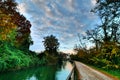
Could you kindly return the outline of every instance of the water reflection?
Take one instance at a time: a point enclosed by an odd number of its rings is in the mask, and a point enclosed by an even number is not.
[[[63,62],[62,66],[61,67],[59,66],[60,67],[56,66],[41,66],[36,68],[32,68],[25,70],[23,70],[12,72],[0,74],[0,80],[62,80],[60,79],[65,80],[66,80],[66,78],[69,74],[72,69],[72,67],[71,63],[67,62]]]
[[[63,63],[60,70],[56,72],[56,80],[62,80],[60,79],[65,80],[67,79],[67,77],[71,71],[73,67],[71,63],[69,62],[63,62]]]

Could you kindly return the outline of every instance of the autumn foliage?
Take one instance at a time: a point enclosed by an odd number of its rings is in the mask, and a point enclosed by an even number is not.
[[[78,46],[73,50],[77,50],[77,54],[71,56],[73,59],[83,61],[83,62],[97,66],[101,68],[108,69],[120,69],[120,18],[119,20],[120,13],[119,8],[120,10],[120,2],[111,2],[110,4],[108,0],[97,0],[97,4],[94,9],[91,10],[91,12],[93,12],[98,15],[101,21],[101,24],[97,25],[97,27],[95,29],[87,31],[85,36],[81,36],[85,38],[83,40],[85,41],[86,40],[91,43],[95,45],[94,46],[88,49],[85,49],[85,47]],[[78,37],[82,37],[80,36],[78,36]]]
[[[15,46],[19,47],[19,48],[24,45],[25,47],[29,48],[30,42],[31,44],[30,35],[30,29],[31,25],[29,21],[22,15],[18,12],[17,7],[17,3],[13,0],[0,0],[0,28],[1,26],[0,31],[1,35],[0,39],[3,40],[9,40],[13,37],[15,39],[13,43],[15,43]]]
[[[35,54],[34,52],[30,52],[29,49],[30,43],[31,45],[30,30],[31,25],[30,23],[25,17],[18,12],[17,7],[17,3],[13,0],[0,0],[0,72],[6,71],[19,69],[27,67],[34,65],[38,65],[43,63],[40,63],[44,61],[42,61],[40,62],[38,58]]]

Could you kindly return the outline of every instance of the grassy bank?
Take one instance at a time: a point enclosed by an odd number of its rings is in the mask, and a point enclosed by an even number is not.
[[[96,66],[94,66],[88,65],[95,69],[107,75],[113,77],[111,78],[115,78],[115,80],[120,80],[120,70],[114,69],[116,70],[110,69],[103,69]]]
[[[110,74],[116,77],[120,80],[120,70],[103,70]]]
[[[1,44],[0,42],[0,72],[4,72],[16,70],[22,69],[35,66],[44,65],[55,65],[57,64],[59,59],[58,56],[59,55],[51,55],[50,53],[46,52],[47,51],[42,52],[38,55],[34,52],[29,51],[24,49],[25,50],[20,50],[20,49],[14,46],[10,43],[6,42],[2,42]]]
[[[45,63],[44,59],[39,59],[36,54],[28,51],[24,51],[20,50],[17,48],[8,43],[4,43],[0,44],[0,72],[8,71],[15,70],[16,70],[29,67],[37,65],[44,64]]]

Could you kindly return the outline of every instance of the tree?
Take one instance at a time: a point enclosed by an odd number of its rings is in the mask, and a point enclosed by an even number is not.
[[[6,30],[10,32],[10,31],[13,27],[10,26],[14,25],[16,33],[15,38],[16,38],[15,45],[16,46],[20,48],[21,49],[29,49],[29,45],[31,44],[30,31],[31,24],[30,23],[25,17],[18,12],[17,7],[17,2],[16,4],[15,0],[0,0],[0,22],[2,23],[1,26],[2,27],[4,27],[4,31]],[[5,38],[7,37],[5,36],[4,36]],[[4,24],[6,25],[3,25]]]
[[[56,53],[59,46],[59,44],[58,40],[55,36],[51,35],[49,36],[44,37],[44,41],[43,41],[45,49],[45,50],[49,52],[49,53],[55,55],[53,54],[57,55],[54,53]]]
[[[96,0],[97,2],[97,6],[91,11],[97,13],[101,20],[101,24],[102,23],[100,27],[101,27],[101,31],[103,35],[102,38],[103,36],[103,40],[105,44],[108,44],[110,42],[114,42],[119,43],[120,41],[118,39],[120,36],[120,30],[119,25],[120,27],[120,18],[119,20],[120,13],[119,9],[120,11],[120,5],[119,7],[120,3],[120,2],[114,1],[112,3],[112,0]]]
[[[14,41],[13,38],[15,39],[16,34],[12,35],[14,33],[15,33],[16,28],[17,28],[16,24],[13,23],[15,22],[13,22],[10,14],[9,13],[7,14],[6,15],[7,11],[11,11],[11,9],[15,9],[13,10],[17,9],[15,8],[16,4],[17,3],[15,3],[11,0],[1,0],[0,3],[0,40],[8,41],[12,43]]]
[[[11,17],[10,16],[5,14],[0,10],[0,40],[3,41],[8,41],[12,43],[15,41],[16,32],[15,31],[17,27],[11,20]]]
[[[92,63],[95,63],[95,65],[100,65],[100,67],[107,68],[112,68],[116,69],[120,68],[119,64],[120,62],[120,57],[117,56],[120,56],[119,48],[120,44],[119,45],[120,41],[119,39],[120,37],[120,16],[119,18],[120,14],[120,2],[116,1],[116,2],[113,0],[95,0],[97,1],[97,5],[96,6],[92,11],[95,13],[97,13],[100,18],[101,22],[101,25],[99,25],[99,29],[98,31],[94,29],[93,32],[90,32],[89,30],[88,35],[89,33],[88,37],[91,37],[89,38],[95,40],[93,41],[98,41],[102,42],[102,46],[100,50],[99,54],[98,54],[91,59]],[[93,51],[92,53],[94,53]]]
[[[100,29],[98,26],[97,28],[96,28],[92,30],[87,30],[86,34],[88,35],[85,37],[93,43],[95,43],[95,47],[97,52],[98,50],[101,46],[100,46],[103,42],[101,38]]]

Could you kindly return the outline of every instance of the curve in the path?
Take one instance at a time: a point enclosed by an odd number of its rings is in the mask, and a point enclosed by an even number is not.
[[[113,79],[110,77],[109,77],[106,75],[88,66],[80,62],[75,61],[75,64],[79,74],[80,78],[80,80],[115,80]]]

